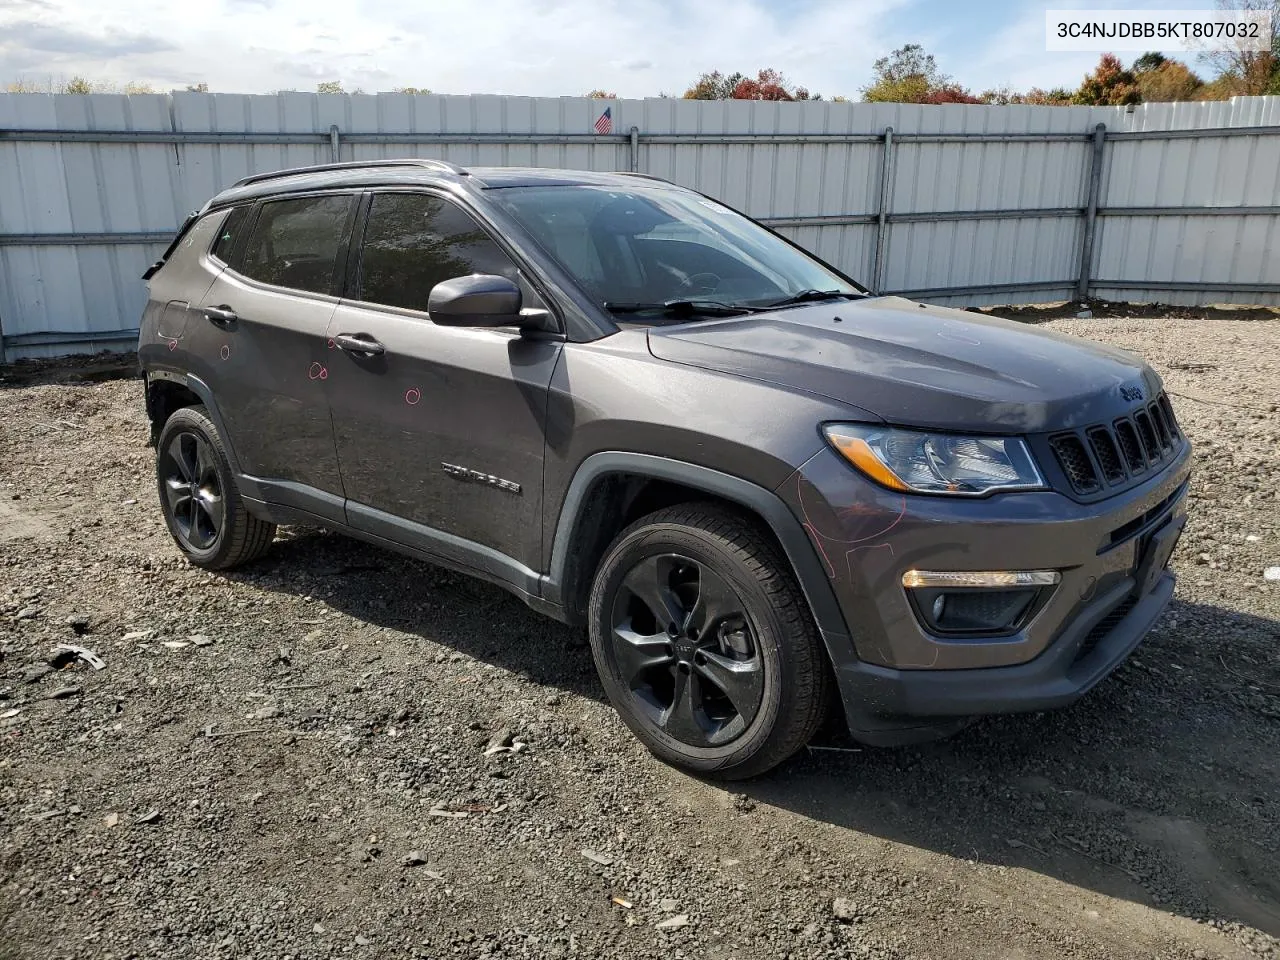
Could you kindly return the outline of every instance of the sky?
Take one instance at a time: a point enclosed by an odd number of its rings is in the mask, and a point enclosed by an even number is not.
[[[753,72],[771,66],[812,92],[856,98],[871,78],[873,60],[906,43],[919,43],[936,56],[940,69],[975,92],[994,87],[1075,87],[1097,60],[1098,53],[1046,53],[1044,38],[1045,8],[1209,8],[1213,0],[1125,0],[1121,3],[925,0],[424,0],[0,0],[0,84],[19,79],[57,82],[77,75],[122,86],[132,80],[164,91],[202,82],[217,92],[265,93],[283,89],[312,90],[324,80],[373,93],[411,85],[442,93],[495,93],[537,96],[581,95],[598,87],[628,98],[682,93],[704,70]]]

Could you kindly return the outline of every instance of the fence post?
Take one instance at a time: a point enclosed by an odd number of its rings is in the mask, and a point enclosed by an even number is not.
[[[337,124],[332,124],[329,130],[331,162],[335,163],[340,162],[340,133]]]
[[[1106,124],[1098,123],[1094,128],[1087,200],[1081,247],[1079,272],[1076,294],[1079,301],[1087,300],[1089,291],[1101,180],[1101,176],[1106,130]]]
[[[887,223],[887,218],[891,201],[890,191],[891,187],[892,139],[893,129],[890,125],[884,130],[881,181],[878,202],[877,224],[871,285],[872,292],[877,295],[881,294],[883,283],[884,258]]]
[[[639,131],[637,126],[632,126],[629,131],[630,143],[630,155],[629,160],[631,172],[638,172],[639,168]]]

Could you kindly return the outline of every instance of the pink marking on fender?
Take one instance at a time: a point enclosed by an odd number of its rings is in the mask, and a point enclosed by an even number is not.
[[[178,345],[178,341],[175,339],[170,339],[168,342],[168,349],[171,351],[175,351]]]
[[[231,351],[229,345],[222,345],[220,352],[221,359],[225,360],[229,359]]]
[[[830,560],[827,555],[820,536],[810,524],[806,522],[802,525],[810,535],[812,541],[818,549],[824,563],[826,567],[829,579],[835,579],[835,570]]]
[[[323,380],[327,378],[327,371],[325,367],[318,362],[313,362],[308,371],[308,378],[311,380]]]
[[[413,406],[420,402],[421,396],[420,390],[416,388],[411,388],[406,391],[404,397],[406,404]]]

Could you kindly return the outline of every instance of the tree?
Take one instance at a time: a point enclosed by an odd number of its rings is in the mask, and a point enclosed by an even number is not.
[[[317,84],[316,92],[323,94],[340,94],[344,92],[341,81],[325,81]]]
[[[1217,71],[1222,82],[1214,89],[1229,95],[1264,95],[1270,93],[1280,93],[1280,0],[1217,0],[1218,9],[1225,11],[1256,12],[1271,11],[1271,29],[1269,49],[1262,51],[1245,50],[1238,48],[1202,53],[1200,58]]]
[[[35,81],[23,78],[7,83],[5,87],[5,92],[10,93],[45,93],[49,92],[49,84],[42,85]]]
[[[684,99],[705,100],[719,100],[732,99],[733,91],[741,81],[746,79],[744,75],[736,72],[726,76],[717,70],[701,74],[696,82],[682,94]]]
[[[1158,69],[1170,61],[1163,54],[1157,51],[1151,51],[1141,55],[1135,59],[1131,69],[1135,74],[1140,74]]]
[[[701,74],[698,80],[682,94],[684,99],[708,100],[725,100],[729,99],[783,101],[820,100],[820,95],[810,93],[806,88],[795,86],[780,72],[769,67],[758,71],[754,79],[739,72],[726,75],[717,70]]]
[[[57,92],[67,94],[73,94],[86,95],[95,92],[95,85],[83,77],[77,75],[66,81],[60,85]]]
[[[934,56],[928,53],[919,44],[907,44],[874,61],[872,83],[862,89],[862,99],[867,102],[932,103],[977,103],[984,102],[938,69]]]
[[[431,94],[431,90],[427,88],[423,87],[406,86],[402,87],[394,88],[393,92],[402,94],[415,95],[427,95]]]
[[[816,100],[821,98],[817,95],[811,95],[805,87],[795,87],[778,71],[770,68],[759,70],[756,79],[742,78],[732,89],[730,98],[741,100],[790,101]]]
[[[948,104],[952,103],[967,104],[979,104],[985,102],[980,98],[972,95],[969,91],[954,83],[948,83],[930,90],[920,102],[927,104]]]
[[[209,91],[208,83],[203,81],[195,84],[188,84],[186,87],[186,92],[203,93],[208,93]]]
[[[1090,105],[1124,105],[1140,102],[1141,96],[1134,73],[1124,68],[1121,62],[1114,54],[1104,53],[1093,71],[1085,76],[1080,88],[1076,92],[1072,100],[1077,104]]]
[[[1194,99],[1204,85],[1203,80],[1181,61],[1166,58],[1159,54],[1147,53],[1135,60],[1133,70],[1142,102],[1162,102],[1185,101]]]
[[[585,97],[592,99],[617,99],[617,94],[612,92],[607,92],[602,89],[594,89],[585,94]]]
[[[155,92],[151,85],[145,82],[131,81],[125,84],[123,91],[126,95],[153,94]]]

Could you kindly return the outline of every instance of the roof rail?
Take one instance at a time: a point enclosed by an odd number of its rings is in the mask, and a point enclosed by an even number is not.
[[[288,176],[337,170],[357,169],[373,167],[420,166],[442,170],[460,176],[469,176],[468,170],[452,162],[431,158],[403,158],[332,163],[284,169],[268,173],[251,175],[234,182],[233,188]]]
[[[636,171],[612,171],[618,175],[622,175],[626,176],[653,180],[666,183],[673,183],[669,179],[655,175]]]

